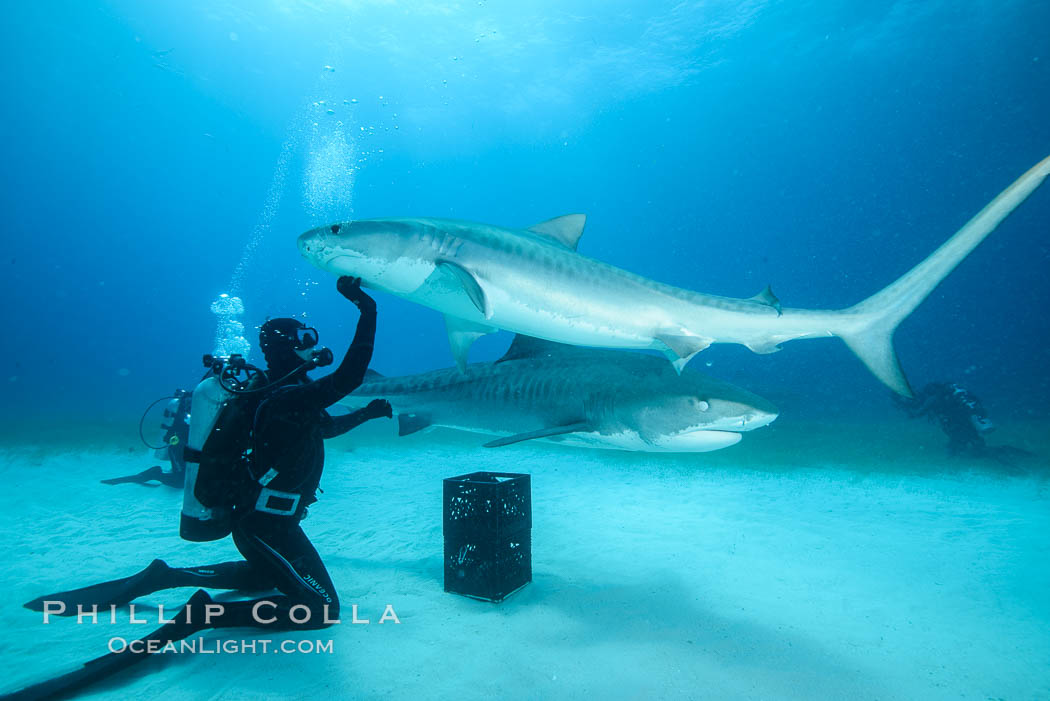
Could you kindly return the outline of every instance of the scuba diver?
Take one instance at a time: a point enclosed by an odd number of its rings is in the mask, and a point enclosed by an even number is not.
[[[928,384],[911,399],[906,399],[896,394],[892,395],[894,402],[912,418],[926,416],[932,421],[936,421],[949,439],[948,450],[952,456],[963,454],[994,459],[1010,465],[1009,457],[1031,455],[1027,451],[1011,446],[987,446],[983,437],[995,429],[981,401],[966,389],[955,383],[934,382]]]
[[[953,455],[964,453],[977,454],[986,448],[983,435],[995,429],[980,400],[964,388],[954,383],[933,382],[928,384],[910,400],[894,394],[895,403],[911,418],[926,416],[933,421],[937,421],[949,439],[948,450]]]
[[[244,559],[201,567],[175,568],[158,559],[136,575],[66,592],[47,595],[26,603],[24,607],[57,615],[77,615],[79,605],[86,609],[125,605],[138,597],[164,589],[187,586],[233,590],[279,590],[280,594],[257,599],[221,603],[221,612],[204,621],[203,610],[213,599],[201,588],[171,620],[138,643],[153,645],[181,640],[203,629],[234,627],[266,627],[274,630],[319,629],[339,620],[339,599],[326,567],[300,525],[308,506],[314,503],[324,465],[324,439],[335,437],[373,418],[393,416],[389,402],[377,398],[363,409],[334,418],[326,410],[361,385],[372,355],[376,326],[376,303],[360,288],[360,278],[343,277],[339,278],[336,289],[359,309],[360,315],[352,343],[337,370],[315,382],[306,375],[310,369],[332,362],[331,350],[316,350],[317,332],[292,318],[269,319],[260,329],[260,346],[268,366],[242,383],[231,384],[227,368],[201,382],[194,392],[181,535],[190,541],[217,540],[230,534]],[[150,654],[142,645],[94,659],[78,670],[44,683],[65,691],[79,689]],[[218,397],[210,424],[206,419],[208,395]],[[194,441],[194,430],[207,438]]]
[[[185,450],[189,434],[189,423],[192,392],[177,388],[172,396],[162,398],[152,403],[143,414],[139,424],[139,435],[143,442],[155,451],[155,457],[168,460],[171,468],[166,470],[160,465],[155,465],[141,472],[131,475],[101,480],[103,484],[114,485],[130,483],[148,485],[152,482],[181,489],[184,485],[186,465]],[[161,445],[152,445],[144,437],[142,424],[151,408],[165,399],[169,400],[163,413]]]

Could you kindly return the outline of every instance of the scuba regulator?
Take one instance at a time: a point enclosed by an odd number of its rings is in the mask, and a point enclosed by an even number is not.
[[[257,367],[248,363],[241,354],[233,354],[226,358],[218,357],[206,353],[203,357],[203,365],[211,370],[210,375],[217,377],[223,389],[233,394],[244,394],[264,392],[281,383],[299,372],[306,371],[332,364],[335,357],[330,349],[324,347],[309,352],[309,357],[300,365],[283,376],[260,387],[249,387],[258,376],[266,378],[265,372]]]

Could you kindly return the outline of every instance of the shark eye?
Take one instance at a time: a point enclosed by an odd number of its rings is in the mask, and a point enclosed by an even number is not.
[[[338,233],[340,229],[340,225],[336,224],[330,227],[331,233],[334,234],[338,234]]]
[[[709,409],[710,406],[708,402],[704,400],[699,400],[697,403],[697,407],[700,411],[705,412]]]

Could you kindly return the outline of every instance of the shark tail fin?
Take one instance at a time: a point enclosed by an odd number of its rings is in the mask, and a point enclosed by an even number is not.
[[[887,287],[851,308],[841,311],[843,322],[835,332],[880,380],[896,392],[911,397],[911,390],[900,366],[892,342],[893,335],[898,325],[1019,205],[1050,175],[1050,157],[1047,157],[1020,177],[927,258]]]
[[[854,332],[842,332],[838,334],[853,352],[878,379],[895,392],[906,397],[912,397],[913,393],[899,362],[893,343],[893,335],[900,320],[888,320],[878,317],[875,322]]]

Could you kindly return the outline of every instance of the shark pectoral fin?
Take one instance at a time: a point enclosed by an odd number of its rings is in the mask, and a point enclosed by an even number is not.
[[[484,447],[500,447],[519,442],[536,439],[592,430],[588,423],[582,422],[567,425],[551,427],[513,435],[491,441],[485,444]]]
[[[780,300],[773,292],[770,285],[768,286],[761,292],[750,298],[751,301],[754,301],[771,307],[777,311],[778,316],[782,316],[782,308]]]
[[[671,362],[676,371],[680,374],[688,362],[698,353],[710,346],[712,341],[703,337],[678,333],[659,333],[654,337],[668,348],[665,354]]]
[[[464,373],[470,348],[475,341],[482,336],[497,331],[494,327],[487,326],[445,314],[445,321],[451,349],[460,371]]]
[[[431,416],[428,414],[398,414],[398,436],[405,436],[428,428],[432,426]]]
[[[441,270],[452,274],[460,283],[472,302],[486,319],[491,318],[492,312],[487,297],[478,280],[471,272],[459,264],[451,261],[443,260],[437,262],[437,267]]]
[[[528,231],[552,240],[574,251],[577,249],[579,239],[582,235],[586,220],[586,214],[570,214],[545,221],[528,228]]]

